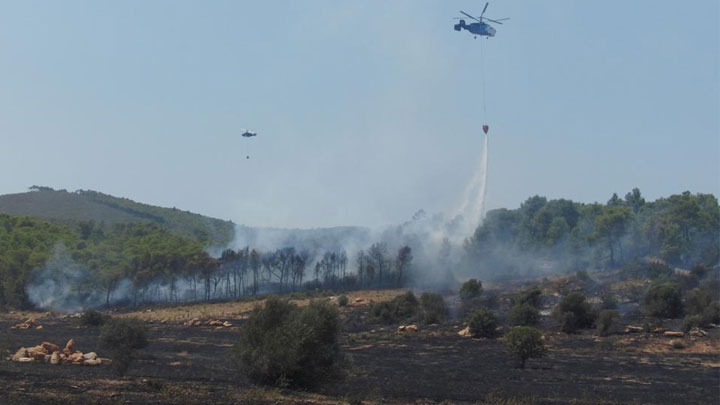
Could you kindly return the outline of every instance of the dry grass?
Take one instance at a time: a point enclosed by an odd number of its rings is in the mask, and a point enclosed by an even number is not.
[[[243,319],[258,305],[263,305],[265,300],[245,300],[237,301],[207,304],[202,303],[155,309],[126,313],[117,316],[139,318],[143,320],[157,322],[161,321],[172,322],[183,322],[193,318],[208,319]],[[388,301],[397,296],[402,294],[407,290],[396,289],[392,290],[366,290],[350,292],[346,294],[349,298],[350,305],[367,305],[372,302]],[[290,300],[300,306],[308,305],[311,299]],[[325,298],[335,301],[338,296]],[[363,302],[355,303],[356,298],[361,298]]]
[[[689,354],[707,354],[720,355],[720,340],[709,338],[688,338],[680,339],[684,347],[680,348],[673,347],[672,341],[677,340],[678,339],[658,338],[650,338],[646,343],[639,346],[638,350],[647,353],[660,353],[677,352]]]

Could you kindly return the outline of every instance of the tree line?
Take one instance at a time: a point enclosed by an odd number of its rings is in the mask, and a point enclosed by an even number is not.
[[[168,302],[231,299],[266,293],[284,293],[312,289],[348,290],[358,288],[403,287],[409,279],[412,257],[410,247],[402,247],[394,257],[384,243],[376,243],[360,254],[355,269],[344,251],[315,253],[288,247],[266,252],[248,247],[236,250],[227,249],[217,258],[210,256],[201,241],[178,235],[156,224],[124,223],[107,226],[90,221],[69,225],[56,224],[35,218],[0,214],[0,305],[21,308],[33,306],[28,293],[32,286],[49,281],[64,288],[48,290],[47,295],[61,289],[65,295],[54,302],[82,302],[85,306],[109,305],[113,303],[136,305],[151,302]]]
[[[660,258],[673,265],[689,267],[696,264],[715,266],[720,258],[720,211],[717,198],[711,194],[693,194],[686,192],[651,202],[646,202],[639,189],[635,188],[622,199],[616,193],[605,203],[583,204],[564,199],[549,200],[540,196],[529,197],[517,210],[499,209],[488,212],[485,219],[465,245],[468,266],[503,271],[507,274],[519,274],[534,266],[551,263],[564,270],[573,271],[591,268],[615,268],[638,257],[649,256]]]

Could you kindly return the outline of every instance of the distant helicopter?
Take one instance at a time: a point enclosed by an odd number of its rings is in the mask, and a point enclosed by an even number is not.
[[[499,21],[509,20],[509,18],[505,18],[494,20],[483,17],[486,10],[488,8],[489,2],[487,2],[479,18],[474,17],[463,11],[460,11],[462,14],[476,21],[476,23],[466,24],[464,19],[460,19],[459,23],[454,25],[454,29],[457,31],[461,31],[463,29],[467,30],[474,35],[476,39],[478,35],[482,36],[491,37],[495,37],[496,30],[490,25],[482,21],[485,20],[490,21],[494,23],[501,24],[503,23]]]
[[[242,132],[241,136],[249,139],[250,138],[255,137],[257,136],[257,132],[253,132],[248,130],[243,129]],[[245,159],[249,159],[249,154],[247,154]]]

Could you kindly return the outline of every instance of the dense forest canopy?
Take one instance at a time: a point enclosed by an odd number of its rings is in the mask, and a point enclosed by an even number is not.
[[[285,246],[263,252],[254,246],[225,250],[213,257],[209,253],[210,241],[201,235],[183,234],[164,224],[152,221],[106,224],[89,221],[57,223],[31,217],[0,214],[0,305],[19,308],[32,306],[68,310],[74,310],[120,302],[135,305],[147,302],[226,299],[267,292],[322,288],[340,289],[401,287],[420,283],[420,272],[448,273],[449,277],[435,279],[453,279],[452,274],[472,275],[487,279],[533,275],[540,272],[616,268],[638,257],[654,257],[682,267],[700,264],[716,266],[720,255],[719,240],[720,208],[714,195],[684,193],[648,203],[636,188],[622,199],[615,195],[605,204],[584,204],[562,199],[551,200],[538,196],[531,197],[516,210],[500,209],[491,211],[462,249],[456,251],[454,260],[436,260],[433,264],[423,263],[422,244],[409,243],[392,248],[380,240],[356,252],[328,249],[307,250],[303,247]],[[439,255],[450,255],[451,249],[446,246]]]
[[[678,266],[690,266],[695,264],[716,265],[720,256],[720,211],[717,198],[710,194],[692,194],[688,192],[646,203],[637,187],[620,199],[615,193],[606,204],[584,204],[562,199],[551,200],[538,196],[530,197],[517,210],[499,209],[490,211],[482,224],[466,244],[466,265],[483,274],[502,274],[512,276],[532,273],[539,264],[567,271],[583,270],[590,268],[611,268],[619,266],[637,257],[652,256]]]

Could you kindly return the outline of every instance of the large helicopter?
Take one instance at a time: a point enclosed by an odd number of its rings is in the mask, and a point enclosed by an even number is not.
[[[478,22],[475,22],[470,24],[466,24],[464,19],[458,18],[460,19],[459,23],[454,25],[454,29],[457,31],[464,29],[475,35],[474,36],[476,39],[478,35],[482,36],[493,37],[497,31],[492,26],[482,21],[485,20],[499,24],[503,24],[500,21],[508,20],[510,18],[504,18],[495,20],[483,17],[486,10],[488,8],[489,2],[487,2],[480,16],[477,18],[463,11],[460,11],[462,14]]]

